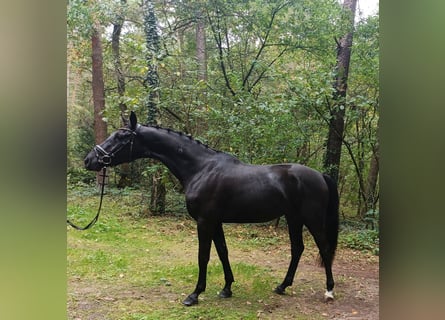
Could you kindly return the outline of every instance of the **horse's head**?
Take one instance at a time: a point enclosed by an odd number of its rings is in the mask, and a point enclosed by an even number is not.
[[[134,153],[133,146],[137,134],[136,130],[138,126],[136,115],[131,111],[130,120],[126,127],[121,128],[114,132],[103,142],[99,145],[95,146],[84,159],[85,167],[88,170],[99,171],[104,167],[114,166],[125,162],[129,162],[135,159],[133,153]]]

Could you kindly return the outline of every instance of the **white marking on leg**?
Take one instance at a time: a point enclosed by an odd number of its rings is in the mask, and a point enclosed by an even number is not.
[[[332,290],[330,291],[326,291],[324,295],[325,299],[325,301],[330,301],[334,300],[334,295]]]

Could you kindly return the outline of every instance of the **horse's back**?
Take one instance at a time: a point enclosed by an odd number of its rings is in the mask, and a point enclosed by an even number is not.
[[[207,168],[198,175],[186,193],[187,203],[191,216],[219,215],[223,222],[262,222],[269,221],[289,212],[296,210],[306,196],[307,192],[311,193],[322,187],[323,177],[319,172],[299,164],[282,164],[257,166],[245,164],[229,157],[220,159],[209,164]]]

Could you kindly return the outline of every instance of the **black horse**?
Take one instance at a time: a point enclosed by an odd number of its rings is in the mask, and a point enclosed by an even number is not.
[[[154,158],[164,163],[183,185],[188,212],[196,220],[199,240],[199,276],[195,290],[183,301],[184,305],[190,306],[198,303],[198,297],[206,288],[206,276],[212,241],[213,240],[225,274],[225,285],[219,296],[225,298],[232,296],[231,286],[234,280],[228,257],[228,251],[225,240],[222,223],[256,223],[269,221],[284,215],[287,221],[291,246],[291,261],[283,282],[274,291],[279,294],[284,294],[286,287],[292,285],[300,257],[304,249],[302,230],[304,224],[313,236],[318,247],[322,264],[325,268],[327,290],[324,297],[328,300],[333,299],[334,282],[331,269],[337,244],[338,228],[338,209],[339,203],[337,187],[332,178],[300,164],[254,165],[245,164],[231,155],[213,149],[186,135],[168,129],[138,125],[136,116],[132,111],[128,125],[111,134],[101,145],[95,146],[85,159],[85,168],[98,171],[105,166],[112,166],[142,158]]]

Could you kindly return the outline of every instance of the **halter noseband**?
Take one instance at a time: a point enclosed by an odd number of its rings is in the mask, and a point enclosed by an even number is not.
[[[116,153],[123,149],[129,142],[130,144],[130,150],[129,163],[132,159],[133,144],[135,136],[137,135],[135,131],[127,128],[120,128],[120,130],[123,130],[128,131],[132,134],[130,140],[123,144],[118,146],[114,151],[114,149],[109,152],[108,152],[103,148],[99,145],[95,145],[94,149],[97,159],[97,161],[105,166],[107,166],[111,164],[113,158],[115,157]]]

